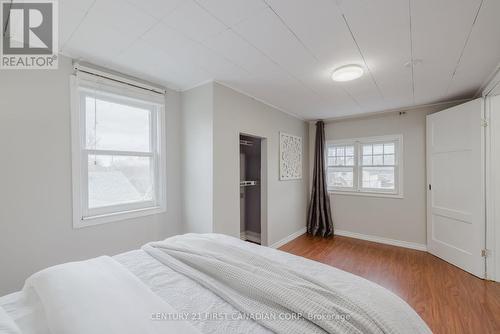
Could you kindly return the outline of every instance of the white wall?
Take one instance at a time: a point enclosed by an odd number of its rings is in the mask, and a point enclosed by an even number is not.
[[[240,232],[239,189],[239,137],[240,133],[266,138],[265,155],[267,162],[267,239],[269,245],[274,243],[305,227],[309,194],[308,189],[309,180],[308,159],[308,124],[303,121],[215,82],[214,87],[214,128],[213,132],[214,156],[214,193],[213,197],[214,217],[214,231],[238,237]],[[279,132],[285,132],[299,136],[303,138],[303,176],[302,180],[284,181],[279,180]]]
[[[209,83],[182,93],[182,114],[181,118],[182,140],[182,145],[183,187],[183,196],[182,207],[184,227],[185,232],[209,233],[213,231],[213,114],[213,84]]]
[[[391,239],[426,245],[426,137],[426,115],[452,106],[454,104],[447,104],[430,107],[425,107],[407,110],[405,115],[400,116],[398,112],[384,113],[377,115],[326,122],[325,133],[326,140],[333,140],[397,134],[403,134],[404,150],[404,195],[403,199],[330,194],[330,198],[335,229],[366,235]],[[315,126],[311,121],[310,126],[310,150],[313,154]],[[312,171],[313,157],[311,153],[310,164]]]
[[[172,91],[167,92],[167,213],[80,229],[72,229],[70,110],[69,77],[72,72],[71,60],[61,57],[58,70],[37,70],[1,71],[0,78],[0,288],[0,295],[19,289],[27,276],[45,267],[68,261],[84,259],[104,254],[110,255],[137,248],[148,241],[161,239],[181,231],[180,216],[181,173],[179,144],[180,138],[180,94]]]

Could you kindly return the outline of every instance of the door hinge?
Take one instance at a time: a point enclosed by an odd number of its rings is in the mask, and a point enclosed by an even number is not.
[[[482,124],[481,122],[482,127],[487,127],[489,124],[488,119],[484,118],[482,118]]]
[[[481,252],[481,256],[484,257],[488,257],[490,255],[490,251],[487,249],[482,249]]]

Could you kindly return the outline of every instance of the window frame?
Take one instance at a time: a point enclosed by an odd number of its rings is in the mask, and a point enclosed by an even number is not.
[[[357,158],[358,154],[358,147],[355,142],[348,140],[340,140],[338,141],[327,141],[326,150],[325,157],[326,155],[326,170],[328,174],[328,168],[340,168],[345,167],[353,169],[353,187],[328,187],[328,192],[332,191],[334,192],[338,191],[343,192],[356,192],[358,185],[357,171],[359,162]],[[335,147],[342,146],[353,146],[353,160],[354,162],[353,166],[328,166],[328,149],[333,146]],[[345,158],[345,152],[344,155]]]
[[[337,140],[327,140],[325,147],[325,163],[326,173],[332,167],[328,166],[328,149],[334,146],[350,145],[354,147],[353,185],[353,187],[332,187],[327,185],[328,192],[331,194],[345,195],[366,196],[396,198],[404,198],[403,185],[404,150],[403,135],[393,135],[369,137],[353,138]],[[371,167],[376,165],[363,166],[362,161],[362,149],[364,144],[390,143],[394,141],[395,145],[394,156],[395,154],[394,165],[389,166],[394,168],[395,190],[388,190],[372,188],[362,188],[362,175],[363,167]]]
[[[71,94],[71,126],[72,148],[72,177],[73,199],[73,228],[79,228],[166,212],[166,177],[165,122],[165,96],[111,80],[103,78],[97,78],[92,75],[78,72],[70,76]],[[89,208],[88,201],[88,159],[89,155],[104,155],[142,157],[150,157],[154,189],[153,200],[126,203],[96,208]],[[86,138],[85,98],[90,95],[111,102],[126,103],[131,106],[145,108],[150,111],[150,152],[99,149],[91,149],[87,147]]]

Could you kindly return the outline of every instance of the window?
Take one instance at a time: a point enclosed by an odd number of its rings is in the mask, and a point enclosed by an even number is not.
[[[393,136],[354,139],[339,141],[329,141],[327,144],[327,183],[329,191],[368,195],[370,194],[402,197],[402,136]]]
[[[164,95],[159,94],[101,78],[96,80],[95,76],[79,73],[71,79],[73,84],[72,109],[74,226],[79,227],[135,217],[165,211],[165,195],[164,158],[162,140],[164,133]]]

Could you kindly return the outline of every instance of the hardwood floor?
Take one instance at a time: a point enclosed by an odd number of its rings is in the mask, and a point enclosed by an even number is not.
[[[482,280],[428,253],[339,236],[329,239],[324,239],[303,235],[281,247],[281,250],[321,262],[366,278],[394,292],[412,306],[436,334],[459,333],[475,334],[500,333],[500,283]]]

